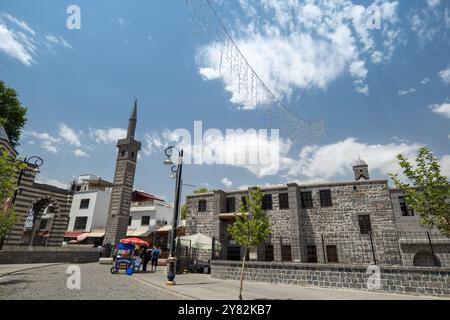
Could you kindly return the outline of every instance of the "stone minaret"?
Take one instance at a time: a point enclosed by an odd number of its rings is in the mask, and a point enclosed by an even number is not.
[[[130,211],[132,193],[138,153],[142,144],[134,139],[137,120],[137,100],[135,100],[129,121],[127,135],[126,139],[122,139],[117,142],[118,152],[116,163],[114,181],[111,196],[105,236],[103,243],[108,244],[116,245],[120,240],[126,236]]]

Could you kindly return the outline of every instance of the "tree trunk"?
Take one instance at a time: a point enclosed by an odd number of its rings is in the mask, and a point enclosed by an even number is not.
[[[242,300],[243,282],[244,278],[244,269],[246,256],[247,250],[247,248],[244,248],[244,254],[242,264],[240,279],[240,287],[239,296],[239,300]]]

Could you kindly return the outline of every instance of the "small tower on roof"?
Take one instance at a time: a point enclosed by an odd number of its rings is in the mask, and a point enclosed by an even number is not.
[[[355,180],[358,181],[362,178],[366,180],[370,180],[368,166],[366,162],[359,157],[359,155],[358,154],[358,159],[354,161],[353,165],[353,169],[355,177]]]

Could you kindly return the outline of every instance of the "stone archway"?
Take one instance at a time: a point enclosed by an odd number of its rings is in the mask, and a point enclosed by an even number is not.
[[[46,196],[34,201],[27,212],[27,214],[23,231],[21,244],[31,246],[45,246],[52,233],[53,221],[58,219],[59,213],[60,211],[58,201],[57,201],[51,197]]]
[[[433,258],[433,254],[429,251],[425,250],[422,250],[415,254],[415,255],[413,259],[413,265],[415,266],[428,267],[440,267],[441,263],[439,259],[435,254]]]

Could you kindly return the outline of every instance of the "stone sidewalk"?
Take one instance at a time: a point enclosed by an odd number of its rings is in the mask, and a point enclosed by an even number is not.
[[[38,263],[36,264],[0,264],[0,277],[19,272],[38,268],[41,268],[54,265],[58,265],[58,263]]]
[[[383,293],[351,290],[316,288],[287,285],[275,285],[269,284],[244,282],[243,298],[246,300],[263,299],[321,300],[420,300],[441,299],[436,297],[420,296],[413,296]],[[162,268],[155,273],[135,273],[132,278],[151,287],[166,290],[171,293],[187,299],[212,300],[236,300],[238,296],[239,285],[239,281],[231,280],[213,279],[207,274],[191,274],[177,275],[175,280],[177,285],[170,287],[165,285],[166,277],[166,268]]]

